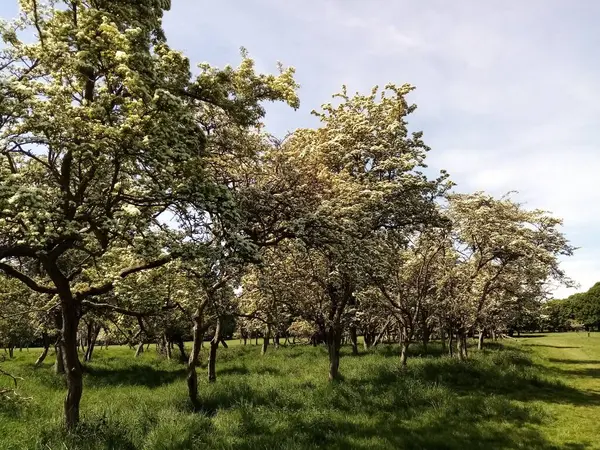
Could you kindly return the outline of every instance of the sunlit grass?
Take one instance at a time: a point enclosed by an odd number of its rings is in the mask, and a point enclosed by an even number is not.
[[[384,346],[355,357],[345,348],[341,366],[344,380],[334,384],[327,383],[327,358],[325,349],[299,345],[272,349],[262,358],[258,346],[233,345],[228,349],[219,349],[217,382],[209,385],[202,367],[200,393],[203,410],[194,413],[187,399],[183,365],[175,361],[160,360],[152,348],[137,360],[133,350],[121,346],[98,351],[86,370],[81,426],[76,435],[65,436],[61,428],[64,381],[52,373],[53,356],[39,369],[32,368],[38,351],[15,352],[15,360],[3,363],[3,367],[24,378],[18,390],[27,400],[0,404],[0,448],[91,449],[107,448],[180,449],[191,448],[272,449],[341,448],[474,449],[507,448],[539,449],[566,448],[598,448],[596,432],[600,408],[600,388],[596,372],[600,366],[600,338],[568,334],[511,340],[505,349],[493,344],[483,352],[472,351],[470,361],[463,363],[442,355],[440,347],[430,346],[428,355],[417,345],[406,369],[399,368],[396,346]]]

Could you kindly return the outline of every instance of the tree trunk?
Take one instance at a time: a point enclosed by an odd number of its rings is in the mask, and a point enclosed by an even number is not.
[[[357,355],[359,354],[358,349],[358,342],[356,326],[351,326],[349,330],[350,334],[350,338],[352,347],[352,353],[353,355]]]
[[[485,333],[484,329],[482,329],[479,331],[478,342],[478,350],[482,350],[483,346],[484,338],[484,333]]]
[[[135,355],[135,358],[138,358],[144,351],[144,343],[142,340],[138,345]]]
[[[449,329],[448,336],[448,341],[449,339],[448,346],[449,356],[452,357],[453,357],[454,339],[454,333],[452,329]]]
[[[183,363],[187,363],[185,362],[189,359],[188,358],[185,351],[185,347],[183,339],[182,340],[181,338],[176,341],[180,354],[180,361]]]
[[[422,333],[422,341],[424,352],[427,353],[427,351],[428,345],[430,341],[430,337],[431,333],[429,327],[425,324],[423,324]]]
[[[101,327],[98,325],[92,327],[91,334],[88,334],[89,338],[87,351],[86,351],[84,360],[87,362],[91,361],[92,359],[93,352],[95,348],[96,343]]]
[[[331,326],[328,330],[326,334],[328,352],[330,365],[329,370],[329,381],[339,380],[340,376],[339,371],[340,354],[341,340],[342,334],[338,327]]]
[[[261,352],[262,355],[266,354],[269,343],[271,332],[271,325],[267,323],[265,335],[263,339],[263,343],[262,347]]]
[[[54,367],[54,371],[56,375],[61,375],[65,373],[64,363],[64,359],[62,355],[62,349],[58,341],[55,346],[55,351],[56,359]]]
[[[276,349],[278,349],[280,345],[280,338],[278,333],[276,333],[273,339],[274,347]]]
[[[43,343],[43,350],[42,352],[36,361],[35,366],[36,367],[38,367],[43,363],[47,356],[49,350],[50,342],[48,336],[46,332],[45,331],[42,335]]]
[[[444,329],[442,328],[440,328],[440,335],[442,350],[444,353],[446,350],[446,334]]]
[[[11,360],[14,356],[14,347],[11,345],[10,345],[8,350],[9,356],[10,359],[11,357]]]
[[[407,328],[403,326],[401,330],[400,329],[401,339],[400,345],[401,347],[400,362],[402,367],[407,366],[408,350],[410,343],[410,337]]]
[[[463,361],[467,359],[467,344],[466,333],[462,329],[457,332],[457,351],[459,360]]]
[[[82,372],[81,364],[79,360],[77,348],[77,333],[79,322],[78,310],[72,302],[68,302],[62,301],[62,313],[63,323],[62,334],[60,343],[66,376],[67,384],[67,395],[64,402],[65,425],[68,430],[73,430],[79,422],[79,417],[80,403],[83,391]],[[70,291],[68,296],[71,297]]]
[[[219,318],[216,325],[215,334],[213,338],[210,343],[210,348],[208,370],[208,382],[216,382],[216,361],[217,351],[219,346],[220,336],[221,323],[221,319]]]
[[[165,337],[165,344],[166,358],[169,360],[173,359],[172,358],[172,351],[171,342],[169,341],[168,340],[166,336]]]
[[[408,351],[409,344],[407,340],[403,340],[401,344],[400,362],[403,367],[407,365]]]
[[[202,308],[199,308],[195,313],[193,319],[194,323],[193,332],[193,338],[192,349],[188,361],[186,377],[189,398],[194,408],[197,409],[200,407],[198,397],[198,381],[196,369],[198,364],[202,338]]]

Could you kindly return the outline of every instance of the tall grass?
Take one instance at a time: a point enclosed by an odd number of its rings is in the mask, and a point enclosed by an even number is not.
[[[558,448],[545,438],[543,430],[553,422],[542,406],[547,401],[587,404],[591,399],[542,370],[522,349],[493,349],[473,353],[470,360],[463,363],[440,355],[440,348],[432,345],[427,354],[417,345],[406,369],[398,365],[398,349],[391,346],[354,356],[345,348],[341,368],[344,380],[332,384],[327,382],[327,358],[325,349],[305,346],[294,346],[272,349],[262,358],[257,346],[236,346],[219,350],[217,382],[209,384],[203,375],[200,386],[201,412],[194,412],[187,400],[183,366],[177,362],[162,360],[152,351],[135,360],[132,349],[118,348],[97,351],[94,361],[86,366],[82,407],[82,423],[76,433],[68,435],[61,430],[64,381],[52,373],[52,357],[40,368],[34,369],[35,352],[17,352],[15,360],[4,363],[3,367],[24,378],[20,386],[21,395],[32,398],[13,404],[0,404],[0,449],[176,449],[199,448],[226,449],[305,449],[321,447],[332,448],[480,449],[501,448],[546,449]]]

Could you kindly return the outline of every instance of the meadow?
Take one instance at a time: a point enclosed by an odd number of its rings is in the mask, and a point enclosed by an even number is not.
[[[343,379],[332,384],[327,381],[328,362],[325,348],[297,344],[270,350],[262,357],[258,345],[243,346],[232,340],[228,349],[219,348],[216,383],[209,383],[203,375],[199,388],[202,411],[193,411],[187,397],[184,366],[176,360],[162,360],[152,349],[136,360],[133,350],[123,346],[96,350],[95,359],[85,366],[82,420],[76,433],[66,434],[62,425],[62,403],[65,392],[64,380],[52,372],[53,355],[38,369],[33,368],[38,350],[15,351],[15,359],[0,363],[1,368],[23,378],[17,392],[26,399],[0,402],[0,449],[307,449],[321,447],[333,449],[600,449],[600,334],[564,333],[529,336],[489,343],[482,352],[471,348],[469,361],[463,362],[445,356],[438,344],[430,344],[426,353],[420,346],[412,346],[407,368],[400,368],[397,347],[388,344],[352,357],[349,348],[343,348],[341,366]],[[2,377],[0,386],[9,386],[9,378]],[[201,356],[206,361],[206,347]]]

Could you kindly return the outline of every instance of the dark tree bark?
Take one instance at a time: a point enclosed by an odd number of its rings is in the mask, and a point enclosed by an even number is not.
[[[43,344],[43,348],[42,352],[36,361],[35,366],[36,367],[38,367],[43,363],[47,356],[49,349],[50,345],[50,341],[47,333],[43,331],[42,336]]]
[[[135,354],[135,358],[138,358],[144,351],[144,342],[142,341],[138,344],[137,349]]]
[[[351,343],[352,347],[352,353],[353,355],[357,355],[359,354],[358,347],[358,340],[356,326],[351,326],[349,330]]]
[[[363,346],[364,350],[368,350],[371,346],[372,343],[371,339],[371,333],[365,331],[363,334]]]
[[[441,341],[442,351],[446,352],[446,344],[447,346],[446,339],[446,334],[444,329],[442,328],[440,328],[440,337]]]
[[[329,368],[329,381],[333,381],[340,378],[339,369],[340,355],[340,351],[342,334],[339,326],[337,327],[333,325],[329,327],[329,328],[326,334],[327,345],[330,365]]]
[[[221,324],[221,318],[217,319],[217,323],[214,336],[210,343],[209,359],[208,366],[208,382],[216,382],[216,358],[220,340]]]
[[[11,344],[8,349],[9,357],[10,358],[12,359],[14,356],[14,346],[11,345],[13,344]]]
[[[423,325],[422,334],[422,341],[423,347],[425,352],[427,352],[428,345],[430,341],[430,334],[431,334],[430,330],[426,324]]]
[[[188,361],[186,378],[188,389],[188,394],[191,402],[195,409],[200,408],[198,397],[198,381],[196,369],[199,361],[199,355],[201,346],[203,330],[202,329],[202,323],[203,307],[197,309],[193,317],[194,326],[193,329],[193,338],[192,349]]]
[[[262,355],[266,354],[268,347],[270,339],[271,331],[271,325],[267,324],[262,346],[261,353]]]
[[[92,360],[93,352],[95,348],[96,342],[102,326],[92,324],[91,332],[88,335],[88,345],[87,350],[85,354],[84,361],[88,362]]]
[[[459,329],[457,332],[457,351],[459,360],[463,361],[466,360],[468,355],[467,350],[467,340],[466,333],[463,329]]]
[[[64,359],[62,355],[62,349],[58,341],[55,346],[55,350],[56,360],[54,366],[54,370],[55,374],[57,374],[61,375],[65,373],[64,363]]]
[[[62,309],[63,324],[62,333],[60,344],[66,377],[67,383],[67,395],[64,402],[65,425],[68,430],[73,430],[79,422],[80,410],[80,403],[83,391],[82,370],[77,349],[77,333],[79,322],[79,318],[78,309],[72,304],[63,304]],[[65,296],[71,296],[69,291]]]
[[[182,338],[178,338],[176,343],[178,347],[180,354],[180,361],[185,364],[188,359],[187,355],[186,354],[184,342]]]

